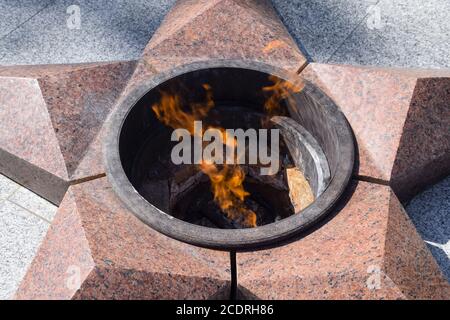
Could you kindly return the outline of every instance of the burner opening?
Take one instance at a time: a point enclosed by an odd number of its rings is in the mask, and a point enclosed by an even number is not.
[[[222,61],[215,63],[200,63],[187,66],[157,77],[138,88],[125,99],[112,117],[105,150],[109,177],[115,190],[121,198],[142,221],[160,232],[182,241],[205,247],[226,250],[246,250],[270,246],[296,233],[305,231],[324,217],[330,210],[342,193],[350,178],[353,166],[354,147],[351,131],[344,117],[333,102],[309,82],[303,82],[305,88],[289,95],[280,94],[278,101],[279,107],[268,111],[266,104],[272,95],[266,88],[275,88],[278,82],[294,83],[301,78],[264,65]],[[259,162],[234,165],[220,164],[214,167],[213,174],[203,168],[203,164],[174,164],[170,154],[179,141],[171,140],[175,125],[158,114],[158,110],[152,107],[161,102],[165,92],[176,93],[181,106],[177,111],[182,118],[190,114],[200,114],[203,128],[244,129],[279,129],[279,171],[272,175],[261,175],[261,169],[268,166]],[[249,216],[235,215],[235,208],[224,205],[217,190],[217,174],[225,167],[232,172],[232,186],[237,183],[240,194],[231,192],[239,201],[239,213],[245,212]],[[201,104],[212,98],[213,106],[203,113]],[[272,150],[272,136],[268,135],[268,154]],[[228,182],[225,173],[219,178]],[[190,158],[194,158],[195,151],[191,150]],[[250,151],[246,149],[246,157],[250,157]],[[169,101],[177,100],[169,96]]]
[[[238,229],[247,227],[240,217],[230,219],[214,200],[211,182],[197,165],[175,165],[171,163],[170,152],[172,144],[160,144],[159,142],[168,140],[170,130],[163,130],[160,134],[147,141],[132,169],[131,178],[140,194],[157,207],[175,217],[184,221],[211,228]],[[256,226],[262,226],[283,219],[300,211],[313,201],[314,196],[306,179],[298,182],[299,174],[303,177],[302,173],[296,166],[285,143],[281,140],[279,149],[280,167],[277,173],[273,175],[260,175],[260,165],[241,164],[240,167],[245,175],[244,188],[249,194],[244,201],[244,206],[256,214]],[[267,126],[269,118],[263,114],[254,112],[244,107],[226,106],[217,106],[205,122],[216,126],[248,129],[253,128],[259,129],[263,125]],[[298,183],[304,190],[298,190]],[[246,153],[248,159],[248,147]],[[292,189],[297,190],[296,194]]]

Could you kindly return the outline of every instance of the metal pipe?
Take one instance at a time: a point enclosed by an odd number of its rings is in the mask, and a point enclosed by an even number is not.
[[[230,300],[237,300],[237,270],[236,255],[236,251],[230,251],[230,263],[231,277],[230,296]]]

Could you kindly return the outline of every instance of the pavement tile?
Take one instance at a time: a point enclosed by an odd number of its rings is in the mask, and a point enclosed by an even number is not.
[[[11,202],[6,200],[0,203],[0,253],[1,257],[0,262],[0,299],[8,299],[12,297],[34,256],[49,226],[48,223],[37,217]]]
[[[48,221],[52,221],[53,218],[58,208],[46,200],[42,198],[26,188],[20,187],[9,199],[10,201],[35,214],[43,218]]]
[[[342,45],[331,58],[330,62],[337,63],[401,67],[450,68],[450,21],[449,17],[450,7],[450,1],[434,0],[423,1],[419,0],[381,0],[378,5],[380,17],[380,28],[369,29],[370,23],[362,23]],[[377,14],[375,9],[372,14]]]
[[[282,20],[291,34],[302,49],[313,61],[322,62],[326,62],[333,53],[352,31],[365,17],[370,6],[377,3],[377,0],[296,0],[289,1],[281,0],[271,0],[274,6],[280,15]]]
[[[20,185],[19,185],[5,176],[1,174],[0,175],[0,201],[4,200],[20,187]]]
[[[450,22],[448,16],[450,1],[434,0],[425,1],[413,0],[327,0],[271,0],[289,31],[303,51],[314,61],[351,64],[410,67],[450,68]],[[81,29],[71,29],[67,27],[67,9],[74,1],[3,0],[0,4],[0,64],[14,64],[59,63],[135,59],[139,56],[150,38],[175,0],[153,1],[138,0],[128,1],[76,1],[81,10]],[[52,221],[57,208],[45,200],[0,174],[0,299],[9,299],[15,291],[49,226],[45,220]],[[414,198],[406,208],[419,233],[426,242],[445,275],[450,281],[450,227],[448,218],[450,214],[450,177]],[[380,25],[374,25],[373,14],[380,14]]]
[[[440,266],[445,276],[450,282],[450,225],[449,221],[450,215],[450,177],[447,178],[428,189],[410,201],[406,208],[407,211],[416,228],[423,238]]]

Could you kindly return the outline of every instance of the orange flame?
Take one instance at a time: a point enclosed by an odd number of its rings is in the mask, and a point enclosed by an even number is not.
[[[214,196],[214,199],[226,216],[234,221],[238,221],[243,225],[249,227],[256,227],[256,215],[253,211],[246,208],[243,202],[244,202],[245,197],[250,194],[244,190],[243,183],[245,178],[245,174],[241,167],[225,165],[220,171],[217,166],[210,163],[204,162],[200,165],[202,170],[210,179]]]
[[[232,220],[240,222],[243,226],[250,227],[256,227],[256,213],[244,207],[244,198],[250,194],[244,190],[243,183],[245,176],[244,171],[238,166],[231,166],[224,164],[221,170],[214,164],[204,161],[200,165],[200,169],[209,177],[215,202],[226,215]],[[203,86],[206,92],[206,103],[195,103],[190,105],[191,113],[183,111],[183,103],[179,96],[165,92],[161,92],[161,100],[153,105],[152,108],[158,119],[166,125],[174,129],[183,128],[187,129],[191,135],[198,134],[194,129],[194,122],[205,117],[214,106],[214,102],[211,87],[205,83]],[[217,128],[222,132],[222,143],[235,148],[236,146],[236,141],[228,141],[225,130],[221,128]]]
[[[266,101],[264,107],[268,114],[273,114],[276,110],[280,109],[280,102],[285,99],[287,99],[291,105],[295,106],[296,104],[293,94],[301,91],[304,87],[304,83],[299,80],[296,82],[291,82],[283,80],[275,76],[269,76],[269,80],[275,83],[271,86],[262,87],[264,92],[272,92],[272,94]]]
[[[161,100],[153,105],[152,109],[155,113],[158,119],[166,125],[172,127],[173,129],[184,128],[188,130],[194,136],[194,121],[204,118],[214,106],[212,91],[211,87],[207,83],[202,86],[206,92],[206,103],[193,103],[190,105],[191,113],[183,112],[182,106],[182,102],[179,96],[162,91],[161,92]]]

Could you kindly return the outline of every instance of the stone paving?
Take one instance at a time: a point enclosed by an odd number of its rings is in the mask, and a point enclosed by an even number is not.
[[[450,68],[450,21],[447,16],[450,9],[450,0],[395,0],[272,0],[273,4],[287,28],[305,54],[311,61],[334,63],[401,67]],[[50,0],[1,0],[0,5],[0,61],[1,65],[60,63],[133,59],[138,57],[167,12],[176,0],[166,0],[96,1],[82,0],[76,1],[80,8],[81,18],[81,29],[71,29],[67,27],[67,8],[75,2],[71,0],[58,1]]]
[[[428,189],[413,199],[406,207],[408,213],[422,237],[425,241],[449,281],[450,281],[450,228],[449,224],[450,210],[450,176],[439,183]]]
[[[106,0],[96,1],[83,0],[79,1],[66,0],[62,1],[47,0],[25,1],[9,1],[1,0],[0,5],[0,11],[2,15],[6,13],[6,19],[0,18],[0,64],[37,64],[72,63],[94,61],[128,60],[137,58],[169,9],[175,1],[169,0],[148,1],[144,0],[118,1],[110,1]],[[75,4],[80,7],[81,24],[80,29],[68,27],[68,20],[67,8]],[[22,12],[19,8],[23,6],[27,8]],[[16,12],[21,12],[19,17]]]
[[[0,285],[0,299],[8,299],[15,291],[25,273],[28,266],[32,260],[40,243],[45,235],[52,219],[56,212],[57,207],[35,194],[2,175],[0,175]]]
[[[402,67],[450,68],[450,21],[448,17],[450,1],[432,0],[425,2],[418,0],[400,0],[396,1],[380,0],[331,0],[327,1],[309,0],[272,0],[273,4],[287,28],[307,58],[312,61],[334,63]],[[0,0],[0,65],[61,63],[123,60],[137,58],[175,0],[155,1],[140,0],[126,1],[76,1],[81,10],[81,29],[72,29],[67,26],[67,9],[74,1]],[[0,174],[0,299],[8,299],[15,291],[48,228],[57,208],[53,205]],[[450,212],[450,177],[425,191],[410,202],[406,208],[415,225],[440,265],[445,275],[450,279],[450,226],[448,219]]]
[[[450,68],[450,21],[447,16],[450,9],[450,0],[431,0],[427,1],[413,0],[331,0],[324,1],[315,0],[272,0],[274,5],[288,29],[311,60],[319,62],[390,67]]]

